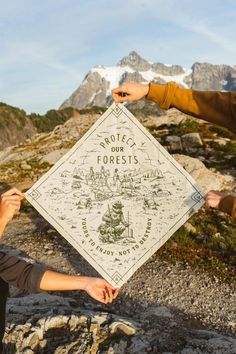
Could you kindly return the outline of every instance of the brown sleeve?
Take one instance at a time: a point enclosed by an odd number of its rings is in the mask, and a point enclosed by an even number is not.
[[[229,196],[224,197],[221,201],[219,205],[219,209],[227,213],[232,216],[233,220],[236,221],[236,197],[232,196],[229,195]]]
[[[194,117],[203,119],[212,123],[224,126],[236,134],[236,92],[199,91],[196,91],[179,87],[176,83],[172,82],[165,85],[161,85],[150,83],[150,89],[147,98],[154,101],[163,109],[167,109],[174,107],[181,111]]]
[[[0,251],[0,278],[1,278],[8,283],[18,288],[31,292],[35,292],[40,291],[40,282],[44,273],[47,269],[45,267],[37,264],[33,264],[23,261],[16,257],[7,255],[5,252]]]

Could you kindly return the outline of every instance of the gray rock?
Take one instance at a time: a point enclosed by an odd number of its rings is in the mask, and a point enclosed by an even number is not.
[[[192,89],[201,90],[217,90],[221,91],[221,90],[225,89],[225,81],[232,70],[232,67],[225,65],[216,65],[205,63],[195,63],[192,67],[193,72],[192,75],[193,80]]]
[[[183,150],[182,141],[181,143],[181,138],[177,136],[168,136],[166,137],[166,141],[168,144],[168,150],[171,152],[181,151]]]
[[[173,156],[180,165],[196,180],[204,192],[211,190],[220,190],[224,189],[227,184],[231,184],[234,180],[233,177],[221,175],[220,173],[214,172],[208,169],[199,159],[190,157],[185,155],[175,154]]]
[[[225,84],[225,89],[229,91],[236,91],[236,68],[234,65],[234,68],[229,74],[226,79],[227,81],[226,86]]]
[[[22,170],[27,170],[25,171],[30,170],[33,168],[30,166],[30,165],[25,162],[23,162],[23,164],[22,162],[20,166]]]
[[[152,65],[152,70],[162,75],[170,76],[179,75],[184,73],[184,68],[179,65],[167,65],[160,63],[155,63],[153,64]]]
[[[130,336],[134,335],[136,332],[136,328],[130,323],[122,321],[117,321],[112,323],[109,328],[110,328],[111,334],[114,334],[118,332],[122,332],[127,335]]]
[[[21,151],[18,150],[16,153],[12,147],[9,147],[0,152],[0,165],[9,163],[15,161],[19,161],[24,160],[35,157],[36,155],[35,151],[29,151],[25,150]]]
[[[203,146],[203,143],[199,133],[190,133],[186,134],[183,134],[181,138],[183,146],[184,147],[186,151],[191,151],[192,148],[201,147]]]
[[[40,163],[42,163],[46,162],[50,164],[50,165],[54,165],[57,161],[69,151],[69,149],[59,149],[61,150],[56,150],[51,152],[44,156],[40,159]]]
[[[138,71],[136,71],[132,73],[127,72],[123,74],[119,82],[119,86],[120,85],[126,82],[142,82],[146,81]]]
[[[79,87],[60,107],[60,109],[67,107],[73,107],[79,109],[94,106],[103,107],[107,106],[110,99],[109,95],[106,94],[109,88],[110,84],[95,71],[90,71],[86,76],[83,82]]]
[[[130,54],[119,61],[118,65],[123,66],[128,66],[138,71],[145,71],[149,70],[152,66],[148,61],[142,58],[139,54],[134,51],[133,51],[129,53]]]
[[[196,229],[190,222],[186,222],[184,225],[184,226],[187,230],[190,234],[191,233],[195,234],[197,230]]]
[[[145,319],[151,316],[153,316],[165,318],[172,318],[175,316],[171,313],[170,309],[165,306],[150,306],[143,314],[143,318]]]

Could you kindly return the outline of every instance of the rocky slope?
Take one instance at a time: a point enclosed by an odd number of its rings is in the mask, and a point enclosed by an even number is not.
[[[217,211],[203,209],[189,220],[146,264],[141,267],[123,288],[120,295],[113,305],[103,305],[96,303],[80,292],[40,294],[33,297],[11,288],[11,298],[8,304],[7,331],[5,338],[5,353],[13,354],[54,353],[60,354],[89,353],[119,354],[134,353],[176,353],[183,354],[194,353],[203,354],[208,353],[231,354],[236,353],[235,278],[236,252],[235,227],[230,218]],[[235,137],[227,131],[203,122],[188,117],[175,110],[171,110],[163,116],[140,114],[137,118],[152,134],[184,167],[198,182],[205,192],[209,188],[234,191],[236,184],[236,144]],[[103,112],[97,111],[74,116],[65,123],[56,127],[52,132],[37,134],[19,145],[6,148],[0,152],[0,192],[10,185],[15,185],[22,189],[27,189],[59,159],[91,126]],[[24,202],[22,211],[7,228],[1,247],[10,253],[45,264],[52,269],[75,274],[79,273],[97,275],[93,268],[28,204]]]
[[[159,83],[165,83],[170,81],[174,81],[187,88],[191,88],[201,90],[226,90],[236,91],[235,69],[227,65],[216,65],[205,63],[194,63],[191,69],[184,68],[179,65],[167,65],[160,63],[152,63],[146,60],[133,50],[128,56],[123,58],[116,66],[108,67],[99,65],[91,69],[85,77],[82,83],[74,93],[66,100],[62,103],[61,108],[68,107],[74,107],[79,109],[92,106],[107,107],[111,102],[111,90],[115,87],[124,82],[134,81],[146,83],[152,81]]]
[[[68,119],[74,115],[78,114],[78,112],[72,108],[68,108],[61,110],[52,110],[48,111],[45,115],[33,114],[27,115],[25,111],[16,107],[11,106],[4,103],[0,103],[0,151],[5,147],[21,143],[28,138],[33,136],[38,132],[47,132],[52,130],[56,125],[64,123]]]
[[[14,107],[1,103],[0,104],[0,150],[7,146],[18,144],[27,138],[33,135],[37,132],[36,128],[27,116],[24,111]]]

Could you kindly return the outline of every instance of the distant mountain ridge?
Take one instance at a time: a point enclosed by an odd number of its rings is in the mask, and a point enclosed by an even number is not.
[[[8,105],[0,102],[0,150],[8,146],[18,144],[33,136],[34,134],[44,132],[48,132],[54,129],[55,126],[62,124],[67,120],[78,113],[75,109],[71,108],[67,108],[60,110],[49,110],[45,115],[41,115],[33,113],[28,116],[25,111],[19,108]]]
[[[168,65],[156,62],[152,63],[146,60],[133,50],[129,55],[121,59],[116,66],[108,67],[100,65],[92,68],[85,77],[81,85],[74,91],[70,97],[63,102],[60,108],[71,107],[82,109],[95,106],[102,107],[107,107],[111,102],[111,90],[124,82],[128,82],[133,81],[146,83],[152,81],[162,84],[171,81],[175,81],[184,87],[199,90],[203,90],[236,91],[236,69],[228,65],[216,65],[205,63],[194,63],[190,69],[186,69],[179,65]]]

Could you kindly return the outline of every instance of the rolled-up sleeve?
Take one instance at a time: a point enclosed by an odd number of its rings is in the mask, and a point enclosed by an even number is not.
[[[30,292],[36,292],[40,291],[40,284],[42,277],[46,270],[46,267],[38,264],[32,264],[28,262],[22,260],[14,256],[11,256],[4,252],[0,251],[0,276],[3,280],[19,289],[26,290]]]
[[[219,205],[219,209],[222,211],[227,213],[232,216],[233,219],[235,223],[236,221],[236,197],[231,195],[227,195],[229,196],[224,197],[221,201]]]

